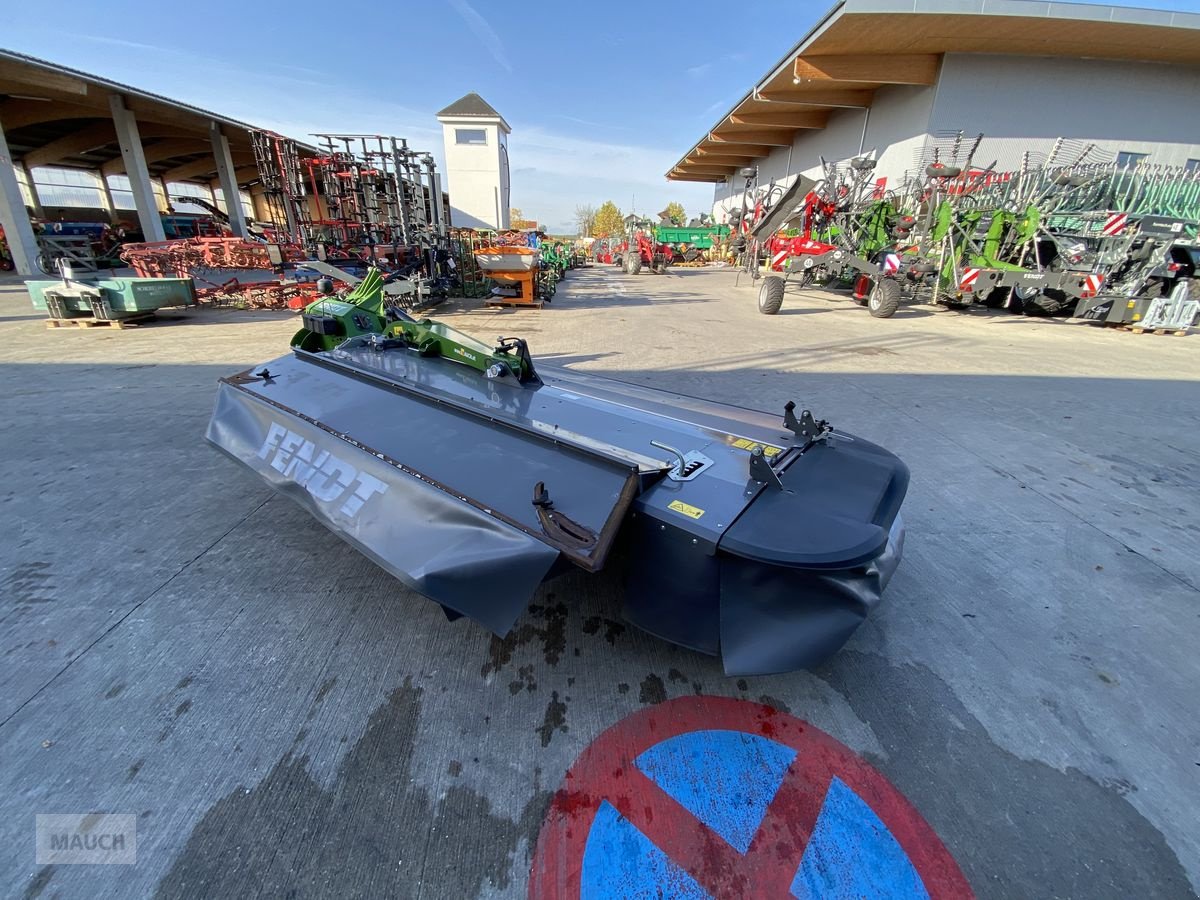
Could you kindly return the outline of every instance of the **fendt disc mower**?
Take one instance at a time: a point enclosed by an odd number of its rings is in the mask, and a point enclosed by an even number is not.
[[[349,295],[318,300],[307,309],[290,354],[221,380],[207,438],[401,581],[442,606],[450,617],[467,616],[501,636],[511,629],[540,583],[574,567],[596,573],[619,542],[627,555],[624,614],[631,622],[666,640],[720,657],[728,674],[766,674],[816,665],[838,650],[875,606],[900,559],[904,532],[899,514],[909,471],[896,456],[789,403],[775,414],[755,411],[535,363],[524,341],[508,336],[487,344],[432,320],[417,321],[391,305],[378,277]]]

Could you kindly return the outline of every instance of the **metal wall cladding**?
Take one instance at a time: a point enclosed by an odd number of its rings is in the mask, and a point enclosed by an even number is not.
[[[555,549],[334,436],[227,383],[221,383],[206,438],[236,460],[248,466],[275,489],[300,504],[329,529],[414,590],[456,612],[471,617],[500,636],[508,632],[559,555]]]

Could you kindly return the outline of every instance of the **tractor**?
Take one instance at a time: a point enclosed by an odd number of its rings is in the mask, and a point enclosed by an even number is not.
[[[668,265],[672,259],[673,252],[670,247],[656,241],[654,229],[649,222],[630,215],[625,218],[628,237],[618,248],[620,252],[621,264],[627,274],[636,275],[645,268],[657,274],[664,274]],[[617,255],[614,251],[614,263]]]
[[[627,274],[636,275],[646,268],[656,274],[664,274],[672,256],[672,251],[668,246],[656,243],[651,233],[639,230],[630,237],[628,247],[623,256],[624,269]]]

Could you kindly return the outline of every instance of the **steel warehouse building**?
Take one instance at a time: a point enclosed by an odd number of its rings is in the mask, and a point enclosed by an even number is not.
[[[1016,168],[1026,153],[1043,162],[1061,137],[1060,153],[1085,151],[1118,163],[1200,167],[1200,15],[1110,6],[1011,0],[844,0],[833,8],[682,156],[666,176],[671,180],[715,183],[714,212],[720,221],[728,208],[741,203],[743,167],[758,166],[758,184],[786,183],[799,173],[818,178],[822,159],[841,160],[874,150],[878,161],[875,177],[896,185],[946,133],[962,131],[967,141],[985,135],[973,160],[979,167]]]

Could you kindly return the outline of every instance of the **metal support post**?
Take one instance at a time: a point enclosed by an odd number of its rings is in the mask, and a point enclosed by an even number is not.
[[[150,242],[165,240],[165,233],[151,181],[135,117],[126,107],[121,95],[111,94],[109,99],[112,116],[144,240]]]
[[[18,273],[30,277],[38,275],[36,262],[39,250],[15,173],[7,141],[0,122],[0,224],[4,230],[7,244]]]

